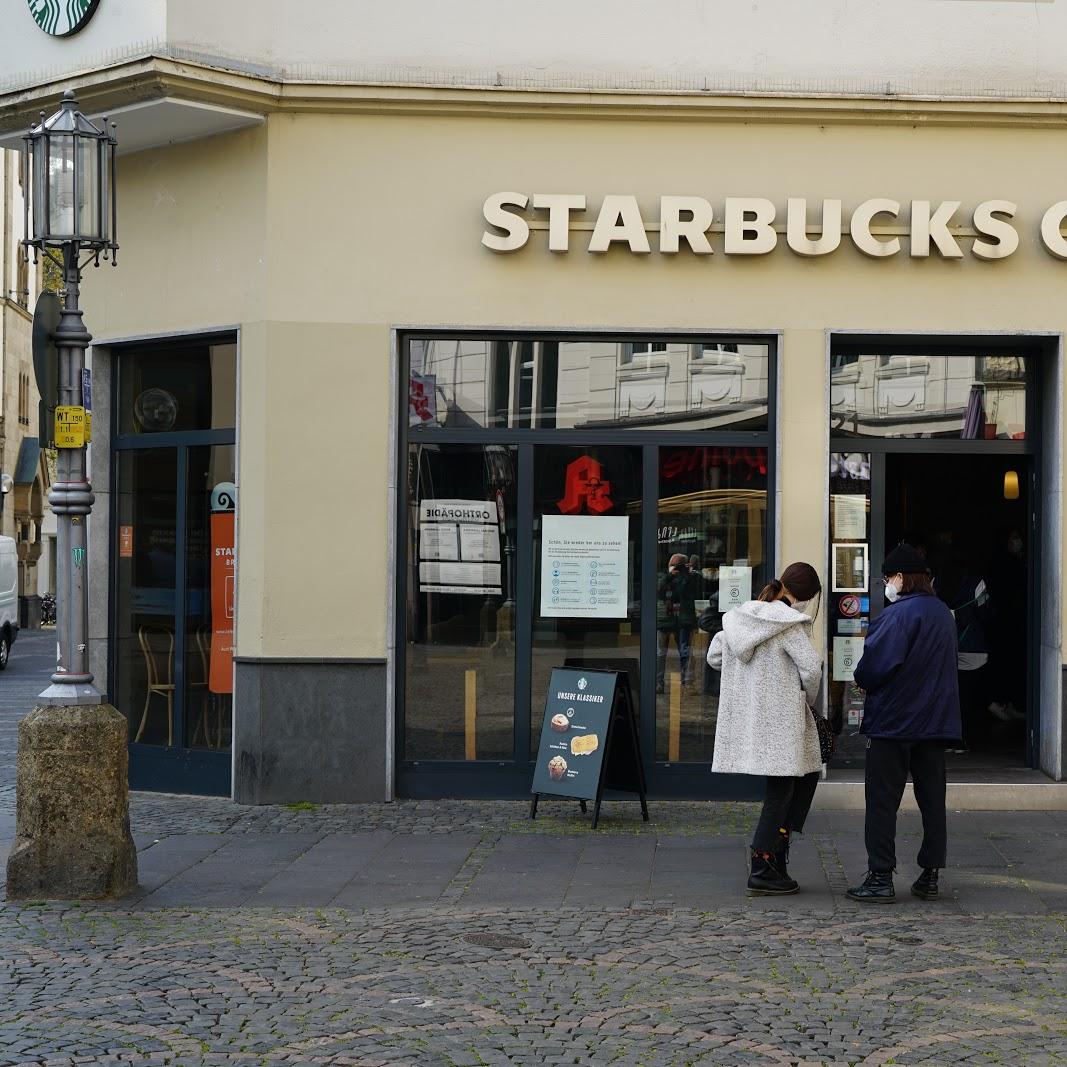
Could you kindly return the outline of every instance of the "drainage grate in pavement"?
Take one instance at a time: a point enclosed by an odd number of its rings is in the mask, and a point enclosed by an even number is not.
[[[508,934],[487,932],[489,933],[476,933],[464,935],[463,940],[469,943],[480,947],[492,949],[522,949],[531,947],[532,942],[525,938]]]

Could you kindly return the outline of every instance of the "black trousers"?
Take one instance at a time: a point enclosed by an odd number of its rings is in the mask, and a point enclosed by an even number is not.
[[[866,756],[865,781],[866,816],[865,821],[865,840],[870,871],[889,872],[896,868],[895,838],[897,814],[910,771],[923,825],[923,841],[917,857],[919,866],[925,868],[942,868],[946,865],[947,838],[945,749],[942,741],[912,742],[870,738]]]
[[[763,852],[772,852],[780,841],[779,829],[802,832],[820,777],[819,771],[800,777],[768,776],[764,803],[752,843],[752,849]]]

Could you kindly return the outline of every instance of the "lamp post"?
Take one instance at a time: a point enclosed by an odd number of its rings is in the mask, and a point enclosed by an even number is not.
[[[53,440],[49,417],[53,410],[58,473],[48,497],[57,518],[57,668],[33,711],[19,723],[16,774],[16,839],[7,859],[7,898],[97,899],[122,897],[137,885],[137,860],[128,815],[128,725],[123,715],[102,700],[88,665],[88,553],[87,524],[94,498],[87,471],[86,451],[91,423],[85,396],[85,354],[91,338],[83,323],[78,298],[83,267],[115,256],[115,139],[105,121],[101,129],[79,112],[73,92],[66,92],[59,111],[32,128],[25,139],[21,173],[26,196],[24,244],[56,262],[63,274],[62,308],[52,334],[58,373],[43,376],[58,381],[57,395],[42,395],[40,436],[43,443]]]
[[[49,502],[57,518],[57,618],[58,662],[49,687],[39,696],[40,703],[67,706],[100,704],[103,698],[93,684],[88,658],[88,520],[94,499],[85,461],[92,416],[87,417],[83,389],[86,350],[92,338],[84,326],[79,305],[81,271],[90,261],[98,265],[101,257],[116,262],[115,138],[105,120],[99,128],[79,111],[73,91],[65,92],[60,109],[26,134],[22,159],[25,196],[25,246],[33,248],[35,264],[40,254],[50,257],[63,272],[62,312],[53,338],[58,352],[58,397],[43,397],[42,416],[56,404],[57,477],[49,492]],[[41,439],[50,439],[49,427],[42,426]]]

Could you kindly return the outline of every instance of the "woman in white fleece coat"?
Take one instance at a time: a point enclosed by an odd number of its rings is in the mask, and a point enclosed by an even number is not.
[[[708,652],[708,665],[722,672],[713,764],[713,772],[758,775],[767,778],[766,798],[752,843],[752,869],[748,884],[750,893],[776,894],[797,892],[798,884],[788,876],[787,864],[790,833],[802,831],[821,772],[820,742],[810,707],[816,703],[822,676],[822,659],[812,646],[809,634],[813,618],[797,608],[821,595],[821,584],[815,570],[807,563],[794,563],[764,588],[759,598],[724,614],[722,631],[715,635]]]

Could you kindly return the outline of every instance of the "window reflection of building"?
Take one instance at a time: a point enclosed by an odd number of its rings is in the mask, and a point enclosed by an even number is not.
[[[1023,439],[1026,429],[1026,380],[1024,360],[1015,356],[931,355],[865,355],[835,354],[831,361],[831,424],[833,433],[881,437],[930,437]]]
[[[562,341],[536,340],[416,339],[411,342],[411,371],[421,389],[433,389],[436,415],[422,426],[561,429],[595,427],[644,427],[757,429],[767,426],[768,350],[766,345],[716,342],[640,341],[621,342],[579,338]]]

